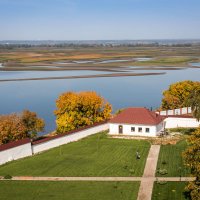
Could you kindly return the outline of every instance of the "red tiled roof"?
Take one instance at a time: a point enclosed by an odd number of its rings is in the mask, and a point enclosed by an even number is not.
[[[164,118],[156,113],[151,111],[146,108],[128,108],[124,110],[119,114],[109,121],[111,123],[119,123],[134,124],[151,125],[156,125],[163,121]]]
[[[7,144],[0,145],[0,151],[2,151],[12,148],[25,144],[30,143],[31,140],[29,138],[25,138],[25,139],[20,140],[12,142],[11,142]]]

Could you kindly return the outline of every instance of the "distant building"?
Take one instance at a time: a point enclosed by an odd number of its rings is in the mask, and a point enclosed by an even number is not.
[[[109,134],[114,135],[120,135],[141,136],[147,136],[154,137],[160,134],[161,132],[164,128],[164,117],[163,117],[156,113],[151,111],[146,108],[127,108],[120,113],[109,121]]]

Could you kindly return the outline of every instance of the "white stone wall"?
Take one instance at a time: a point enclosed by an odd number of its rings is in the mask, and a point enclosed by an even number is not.
[[[157,113],[163,116],[170,115],[179,115],[188,114],[192,113],[191,108],[192,107],[183,107],[185,108],[180,108],[172,110],[168,110],[160,111],[161,112],[158,111]]]
[[[166,123],[165,128],[175,128],[179,127],[192,128],[198,127],[200,126],[200,122],[199,122],[194,118],[181,118],[173,117],[169,117],[165,119],[165,120]]]
[[[15,160],[29,156],[33,155],[32,154],[31,145],[31,143],[28,143],[15,147],[1,151],[0,152],[0,165],[10,161]]]
[[[89,128],[72,134],[66,135],[62,137],[57,138],[41,143],[32,145],[32,149],[34,155],[35,154],[58,146],[72,142],[77,141],[81,139],[90,135],[92,135],[105,130],[108,130],[109,128],[108,124],[107,123],[105,124]]]
[[[163,128],[163,123],[158,124],[157,126],[147,125],[139,125],[123,124],[118,124],[110,123],[109,126],[109,134],[114,135],[119,135],[119,129],[119,125],[122,125],[123,127],[123,134],[120,134],[121,135],[139,136],[155,137]],[[131,127],[135,127],[135,132],[133,132],[131,131]],[[138,128],[140,127],[142,128],[142,132],[138,132]],[[145,131],[147,127],[148,128],[150,129],[150,132],[146,133],[148,132]]]

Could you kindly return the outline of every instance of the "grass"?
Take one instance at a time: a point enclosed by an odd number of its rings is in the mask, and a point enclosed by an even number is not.
[[[187,145],[186,141],[184,140],[183,140],[174,145],[162,145],[160,150],[159,157],[157,165],[157,170],[160,169],[165,169],[167,170],[167,174],[165,176],[171,177],[175,177],[180,176],[180,170],[181,172],[181,176],[188,176],[190,172],[184,165],[182,156],[182,152],[186,149]],[[162,176],[161,174],[157,173],[157,176]]]
[[[136,65],[145,66],[149,65],[156,66],[187,66],[187,63],[190,62],[199,61],[199,54],[200,46],[192,47],[158,47],[152,46],[150,47],[95,47],[77,47],[60,48],[52,47],[44,48],[40,47],[30,48],[16,48],[11,50],[7,49],[0,50],[0,60],[5,61],[10,61],[23,64],[25,65],[41,63],[41,64],[63,60],[67,61],[76,60],[95,60],[120,59],[130,59],[140,57],[151,57],[156,59],[144,62],[134,62],[110,63],[105,65],[112,67],[113,66],[125,66]],[[88,63],[87,66],[94,67],[96,66]],[[79,64],[79,66],[84,66],[84,64]]]
[[[38,181],[37,182],[31,181],[0,181],[0,200],[20,200],[24,199],[33,200],[39,199],[42,200],[66,200],[64,199],[71,200],[103,200],[101,199],[108,200],[136,200],[138,192],[139,186],[139,182],[52,182],[42,181],[44,182]]]
[[[0,166],[0,175],[4,176],[4,175],[8,174],[12,176],[117,176],[142,176],[143,172],[150,146],[150,143],[146,141],[119,139],[108,138],[107,132],[104,132],[88,137],[77,142],[72,143],[58,147],[37,155],[19,160],[8,163],[4,165]],[[140,152],[141,159],[137,160],[135,155],[137,150]]]
[[[167,182],[167,183],[162,185],[155,182],[154,185],[152,196],[152,200],[184,200],[188,199],[184,196],[184,189],[187,183],[185,182]]]

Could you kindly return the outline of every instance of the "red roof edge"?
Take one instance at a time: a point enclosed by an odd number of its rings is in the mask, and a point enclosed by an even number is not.
[[[0,151],[2,151],[16,147],[18,147],[18,146],[26,144],[31,142],[32,141],[28,138],[26,138],[21,140],[20,140],[12,142],[11,142],[7,144],[0,145]]]
[[[45,138],[40,140],[34,141],[31,143],[34,145],[49,141],[54,139],[64,137],[64,136],[76,133],[80,131],[82,131],[96,126],[105,124],[109,121],[108,120],[106,121],[95,123],[92,125],[91,125],[81,128],[76,129],[62,134],[57,135],[50,137]]]

